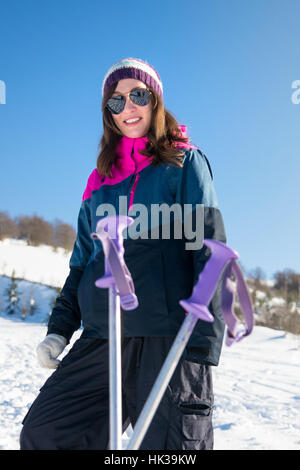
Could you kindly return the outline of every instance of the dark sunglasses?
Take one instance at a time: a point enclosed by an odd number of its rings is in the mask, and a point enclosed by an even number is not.
[[[135,88],[128,93],[131,101],[135,104],[139,106],[146,106],[150,102],[150,98],[152,93],[151,91],[145,88]],[[122,95],[118,95],[110,98],[107,102],[106,107],[111,113],[116,114],[120,114],[124,110],[126,101],[126,96]]]

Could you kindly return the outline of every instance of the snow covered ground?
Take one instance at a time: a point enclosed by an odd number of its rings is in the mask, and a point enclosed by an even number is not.
[[[219,367],[213,368],[215,400],[214,421],[215,439],[215,449],[284,450],[300,450],[300,338],[280,331],[256,326],[251,336],[229,348],[224,346]],[[54,287],[62,286],[68,272],[68,262],[70,254],[59,251],[55,252],[49,247],[29,247],[23,242],[11,240],[0,242],[0,450],[14,450],[19,448],[19,436],[22,420],[45,380],[53,372],[38,367],[35,352],[36,347],[46,334],[45,320],[49,312],[49,305],[56,293]],[[5,305],[4,291],[8,284],[12,269],[15,269],[17,277],[23,277],[27,280],[18,281],[18,288],[22,297],[33,291],[38,311],[23,322],[18,314],[9,316],[3,313]],[[71,344],[65,350],[64,355],[82,332],[78,331],[74,334]],[[124,446],[131,433],[130,428],[124,436]]]
[[[213,369],[215,398],[214,422],[215,438],[215,449],[224,449],[231,450],[246,449],[253,450],[300,449],[300,346],[297,337],[263,327],[255,327],[253,334],[242,342],[229,348],[224,347],[220,366]],[[0,324],[0,450],[13,450],[19,448],[18,438],[21,428],[21,422],[29,407],[46,379],[53,372],[39,367],[36,360],[35,349],[38,343],[44,338],[46,327],[40,324],[12,321],[6,317],[1,317]],[[128,440],[131,430],[124,435],[124,445]],[[77,339],[81,332],[77,332],[72,340]]]

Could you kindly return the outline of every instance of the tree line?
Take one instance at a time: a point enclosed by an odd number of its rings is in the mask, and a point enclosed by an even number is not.
[[[287,268],[281,271],[276,271],[273,275],[274,283],[271,290],[277,295],[283,298],[286,302],[288,304],[294,301],[300,301],[300,274],[289,268]],[[264,282],[266,278],[264,271],[259,266],[248,272],[247,278],[252,280],[255,288],[262,288],[268,291],[268,288]]]
[[[269,284],[265,282],[265,275],[262,268],[258,267],[248,273],[247,278],[247,284],[250,292],[255,314],[255,321],[256,325],[260,325],[289,332],[300,335],[300,274],[291,269],[287,268],[281,271],[278,271],[273,274],[273,284]]]
[[[29,246],[38,246],[44,244],[52,246],[56,248],[61,247],[67,250],[72,250],[76,237],[76,231],[72,226],[56,218],[52,223],[35,214],[32,216],[21,215],[14,218],[11,218],[8,212],[0,211],[0,239],[1,241],[7,238],[13,238],[25,240]]]

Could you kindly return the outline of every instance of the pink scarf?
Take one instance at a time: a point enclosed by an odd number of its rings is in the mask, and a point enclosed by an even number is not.
[[[116,163],[112,165],[112,176],[111,178],[99,175],[98,170],[94,169],[90,176],[85,190],[83,196],[82,201],[91,197],[92,191],[99,189],[103,184],[110,185],[116,184],[133,174],[137,174],[137,177],[131,191],[129,207],[131,207],[135,187],[139,178],[139,172],[151,163],[152,157],[145,156],[140,154],[139,151],[145,149],[148,139],[147,137],[131,138],[124,136],[119,141],[116,149],[116,153],[118,157]],[[184,148],[197,148],[192,145],[178,142],[177,147]],[[182,125],[177,127],[179,127],[182,133],[183,137],[187,137],[186,126]]]

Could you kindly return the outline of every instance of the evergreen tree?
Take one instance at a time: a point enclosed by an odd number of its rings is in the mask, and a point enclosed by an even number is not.
[[[33,293],[33,289],[30,289],[30,290],[29,294],[23,296],[22,306],[21,311],[22,315],[22,319],[25,320],[27,316],[32,315],[38,310],[35,299]]]
[[[36,302],[33,296],[31,294],[29,305],[30,303],[29,308],[29,314],[32,315],[37,311],[37,307]]]
[[[45,320],[46,324],[48,322],[51,315],[52,311],[55,306],[57,298],[60,295],[61,291],[61,287],[57,287],[53,289],[55,289],[55,293],[51,299],[49,303],[49,307],[50,309],[46,319]]]
[[[17,282],[15,278],[15,272],[13,269],[9,286],[5,290],[4,295],[6,299],[8,304],[6,308],[6,312],[9,314],[14,314],[18,312],[19,312],[20,293],[17,288]]]

